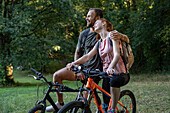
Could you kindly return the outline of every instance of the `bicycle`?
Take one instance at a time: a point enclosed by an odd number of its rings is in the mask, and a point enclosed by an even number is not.
[[[59,109],[57,107],[49,94],[52,92],[80,92],[80,90],[83,91],[85,90],[81,88],[79,89],[73,89],[64,85],[58,83],[54,84],[53,82],[47,80],[42,74],[31,68],[30,70],[37,74],[38,76],[36,77],[32,75],[31,75],[34,79],[43,81],[44,83],[44,80],[46,84],[47,83],[49,87],[48,88],[42,100],[41,100],[37,102],[36,103],[34,107],[28,112],[31,113],[39,113],[37,112],[45,113],[46,105],[46,101],[50,101],[49,102],[53,107],[55,110],[56,113]],[[53,88],[53,86],[57,86],[60,88]],[[87,112],[89,108],[87,106]],[[83,88],[83,85],[82,86]]]
[[[91,113],[90,106],[92,95],[94,98],[98,109],[98,113],[104,113],[104,111],[101,104],[100,98],[96,98],[98,97],[98,94],[96,90],[93,90],[96,88],[102,92],[106,95],[110,97],[112,96],[107,92],[104,90],[94,82],[93,81],[93,77],[99,76],[101,78],[110,78],[107,74],[106,72],[100,72],[97,70],[93,71],[88,69],[83,69],[79,66],[80,67],[73,67],[72,71],[76,72],[74,73],[79,73],[81,72],[88,80],[85,88],[82,88],[85,90],[80,90],[77,96],[76,100],[69,103],[62,107],[58,112],[59,113]],[[120,98],[118,102],[117,107],[116,106],[117,113],[136,113],[136,100],[134,94],[129,90],[124,90],[120,92]],[[84,91],[88,91],[88,95],[87,99],[85,98],[83,98],[83,94],[81,93]],[[114,73],[113,76],[120,76],[125,73]],[[111,106],[111,100],[108,107],[108,110]],[[89,108],[89,109],[86,108],[90,107]]]

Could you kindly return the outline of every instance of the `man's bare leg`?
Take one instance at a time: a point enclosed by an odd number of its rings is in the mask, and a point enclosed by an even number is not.
[[[74,76],[74,72],[70,71],[65,68],[63,68],[59,70],[54,73],[53,77],[53,81],[54,83],[58,82],[59,84],[63,84],[62,81],[64,80],[75,81],[76,79],[75,74]],[[61,109],[62,108],[64,104],[63,99],[63,94],[56,92],[57,98],[57,102],[55,103],[58,108]],[[55,111],[53,107],[52,106],[49,106],[46,108],[46,112],[54,112]]]
[[[66,69],[67,68],[63,68],[59,70],[54,73],[53,77],[53,81],[54,83],[58,82],[59,84],[63,84],[63,82],[61,81],[65,80],[72,81],[76,81],[76,78],[74,72],[71,71]],[[58,102],[61,103],[63,103],[63,94],[56,92]]]

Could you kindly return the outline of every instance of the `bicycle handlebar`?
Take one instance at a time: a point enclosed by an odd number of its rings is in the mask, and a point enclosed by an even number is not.
[[[37,73],[35,74],[39,76],[43,75],[32,68],[29,69],[34,72],[35,73]]]
[[[96,70],[84,69],[80,66],[76,67],[77,66],[73,66],[72,69],[72,71],[76,72],[74,73],[78,73],[82,72],[88,74],[88,76],[94,77],[97,76],[104,78],[111,78],[111,76],[108,76],[107,72],[100,72],[98,69],[95,71]],[[118,76],[126,74],[127,73],[114,73],[112,75],[114,76]]]
[[[37,74],[36,75],[39,75],[37,77],[33,76],[35,80],[36,79],[36,80],[41,80],[42,77],[45,80],[45,82],[47,82],[48,84],[52,86],[60,86],[61,87],[61,89],[72,89],[64,85],[60,84],[58,82],[55,84],[53,82],[49,81],[41,73],[32,68],[30,68],[30,70]],[[73,90],[73,89],[72,90]]]

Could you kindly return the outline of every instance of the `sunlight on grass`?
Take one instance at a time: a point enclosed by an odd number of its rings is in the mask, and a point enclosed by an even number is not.
[[[131,75],[131,80],[128,85],[125,86],[121,88],[121,90],[128,89],[132,91],[135,95],[137,103],[137,113],[155,113],[153,112],[169,113],[170,111],[169,96],[170,92],[169,87],[170,82],[169,81],[169,75],[151,75],[153,76],[145,75]],[[27,112],[32,108],[34,107],[35,103],[37,100],[37,84],[38,84],[42,83],[32,78],[27,76],[30,72],[28,71],[29,72],[25,72],[22,76],[20,72],[16,72],[20,75],[15,75],[14,77],[16,82],[20,83],[19,86],[13,86],[4,88],[0,88],[0,107],[1,113],[17,113],[23,113]],[[64,93],[64,99],[65,103],[75,100],[76,96],[77,93],[73,93],[67,92],[68,93]],[[81,86],[81,82],[76,82],[64,81],[64,84],[72,88],[77,88]],[[42,91],[45,87],[44,86],[40,87],[39,99],[42,99],[44,94],[43,95]],[[91,108],[91,109],[93,113],[96,111],[96,107],[94,103],[92,101]],[[50,94],[54,101],[57,101],[56,94],[52,93]],[[52,75],[48,75],[47,78],[48,80],[52,80]],[[102,97],[101,93],[100,95],[99,93],[100,97]],[[101,85],[101,80],[100,82],[100,87]],[[30,84],[34,84],[30,86],[29,87]],[[46,104],[49,105],[49,103]]]

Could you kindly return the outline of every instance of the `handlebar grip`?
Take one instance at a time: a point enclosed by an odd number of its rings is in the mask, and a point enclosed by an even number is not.
[[[38,76],[41,75],[43,75],[32,68],[29,69],[38,75]]]
[[[99,76],[103,76],[105,78],[111,78],[109,77],[108,76],[107,72],[101,72],[100,71]],[[126,74],[124,73],[113,73],[112,76],[119,76],[123,74]]]
[[[78,69],[79,68],[74,66],[70,69],[73,71],[77,71]]]
[[[108,76],[107,72],[100,72],[99,75],[101,75]],[[114,73],[111,75],[115,76],[119,76],[121,74],[119,73]]]
[[[122,74],[118,73],[114,73],[111,75],[116,76],[120,76]]]
[[[102,75],[107,76],[107,72],[100,72],[99,75]]]

